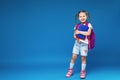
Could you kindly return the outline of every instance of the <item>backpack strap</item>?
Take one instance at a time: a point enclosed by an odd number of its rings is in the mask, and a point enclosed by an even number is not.
[[[75,29],[76,30],[80,27],[80,23],[78,24],[76,24]]]
[[[86,26],[88,26],[88,24],[90,23],[86,22]]]

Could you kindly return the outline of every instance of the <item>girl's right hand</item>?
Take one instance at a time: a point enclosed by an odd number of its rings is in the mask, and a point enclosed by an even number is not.
[[[77,35],[74,35],[74,37],[79,43],[80,41],[80,39],[75,36]]]
[[[80,43],[80,39],[76,40]]]

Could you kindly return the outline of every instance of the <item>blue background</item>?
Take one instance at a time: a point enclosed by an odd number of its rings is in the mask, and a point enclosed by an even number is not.
[[[76,13],[80,10],[84,9],[91,13],[92,24],[96,35],[96,43],[95,47],[89,54],[87,58],[87,65],[88,77],[85,79],[88,80],[95,79],[100,80],[104,78],[106,80],[119,80],[120,78],[118,75],[120,72],[120,58],[119,60],[120,53],[119,49],[120,41],[119,31],[120,27],[120,20],[119,16],[120,12],[119,0],[99,0],[95,1],[91,0],[67,0],[69,1],[63,0],[39,0],[41,1],[35,0],[0,0],[0,76],[0,80],[42,80],[40,79],[46,80],[50,79],[57,80],[66,80],[65,75],[69,66],[69,62],[71,58],[72,53],[72,49],[74,42],[73,35],[74,21],[74,17]],[[77,58],[75,66],[75,75],[70,79],[79,79],[80,63],[80,58]]]

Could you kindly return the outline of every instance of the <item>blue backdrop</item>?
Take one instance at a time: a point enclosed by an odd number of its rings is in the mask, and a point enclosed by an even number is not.
[[[75,15],[79,10],[84,9],[91,13],[92,24],[96,34],[96,45],[95,49],[90,52],[87,58],[88,66],[88,70],[95,70],[92,68],[105,67],[103,66],[110,67],[119,67],[120,65],[120,58],[119,60],[120,53],[119,49],[120,41],[119,31],[120,27],[119,28],[120,24],[119,22],[120,20],[119,16],[120,12],[119,0],[99,0],[95,1],[91,0],[67,0],[69,1],[61,0],[39,0],[41,1],[35,0],[11,0],[0,0],[0,70],[4,71],[8,71],[11,69],[16,69],[13,71],[21,70],[25,71],[24,70],[28,69],[29,70],[33,69],[40,70],[41,74],[45,70],[47,69],[56,71],[57,69],[66,70],[67,70],[72,53],[72,49],[74,42],[73,36],[74,18]],[[79,64],[80,60],[79,57],[76,62],[76,66],[75,70],[77,71],[79,70],[80,62]],[[48,71],[45,73],[49,73],[52,71]],[[4,76],[7,74],[8,73],[4,73]],[[6,79],[4,77],[2,79]],[[41,76],[40,79],[42,78]]]

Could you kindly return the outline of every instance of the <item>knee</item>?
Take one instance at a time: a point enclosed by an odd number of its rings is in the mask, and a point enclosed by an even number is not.
[[[72,59],[70,60],[75,60],[76,58],[76,56],[72,56]]]
[[[86,57],[84,56],[82,56],[82,61],[85,61],[86,59]]]

